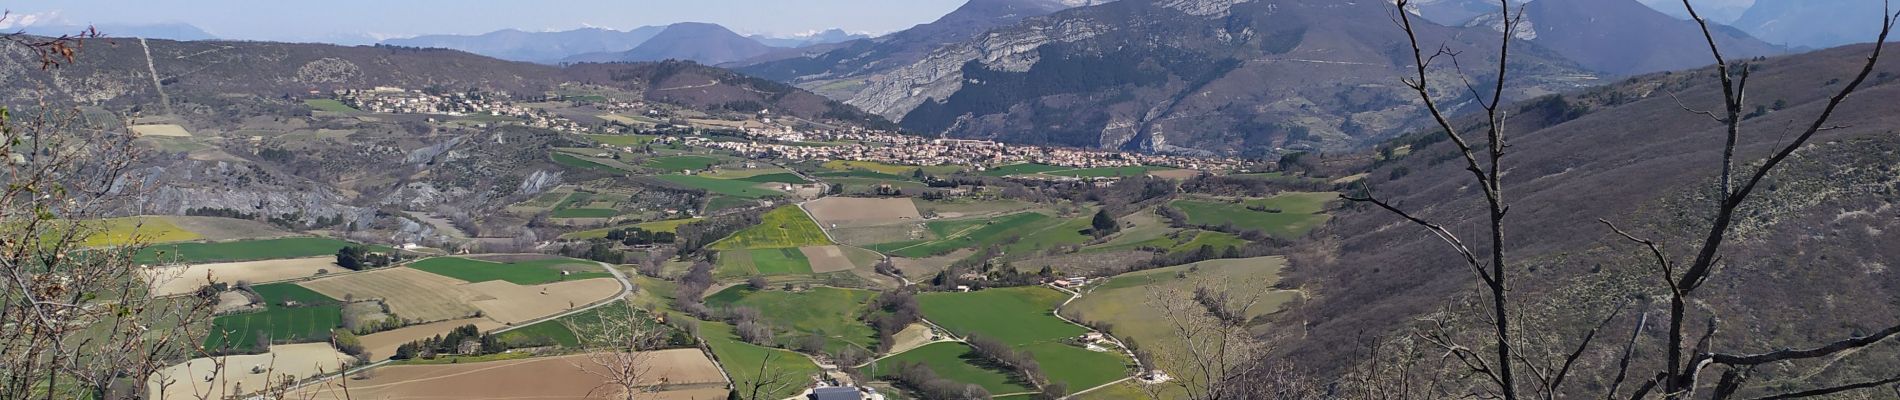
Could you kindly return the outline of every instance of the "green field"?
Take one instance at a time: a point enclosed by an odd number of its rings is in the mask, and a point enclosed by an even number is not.
[[[1053,314],[1053,309],[1069,296],[1065,293],[1042,287],[1022,287],[1018,288],[992,289],[967,293],[926,293],[917,297],[925,317],[959,336],[981,334],[1008,343],[1031,353],[1052,381],[1063,382],[1072,390],[1080,390],[1104,384],[1127,376],[1129,361],[1116,352],[1096,352],[1062,342],[1088,332],[1085,328],[1058,319]]]
[[[318,111],[334,112],[339,113],[362,113],[362,111],[346,105],[334,99],[308,99],[304,101],[306,105]]]
[[[626,172],[621,169],[588,160],[569,154],[561,152],[553,152],[550,156],[553,161],[557,164],[568,167],[586,170],[591,170],[610,173],[621,173]]]
[[[572,348],[581,345],[580,339],[569,325],[581,327],[583,332],[589,331],[586,327],[598,324],[603,317],[621,319],[627,318],[627,313],[639,312],[619,301],[616,305],[608,305],[555,319],[542,321],[506,332],[500,338],[505,341],[522,342],[544,342]]]
[[[179,227],[168,218],[160,217],[126,217],[79,222],[82,227],[80,234],[88,234],[81,244],[87,247],[99,247],[120,246],[132,244],[148,244],[196,240],[202,238],[199,234]],[[43,236],[49,240],[67,231],[62,227]]]
[[[295,302],[300,305],[310,305],[339,303],[337,300],[314,291],[292,283],[273,283],[253,286],[252,290],[258,294],[270,307],[286,306],[289,302]]]
[[[803,355],[784,350],[755,346],[739,340],[731,325],[715,322],[700,322],[700,336],[713,353],[737,386],[750,388],[750,383],[759,381],[761,365],[766,372],[765,376],[788,375],[801,382],[808,376],[814,376],[821,372],[819,368]],[[793,385],[785,390],[761,396],[767,399],[789,398],[804,390],[802,386]]]
[[[700,220],[700,218],[686,218],[681,219],[645,222],[574,232],[562,235],[562,239],[592,239],[605,238],[611,231],[635,227],[653,232],[677,232],[678,227],[685,224]]]
[[[619,214],[619,210],[609,209],[586,208],[555,209],[550,215],[555,218],[611,218]]]
[[[888,174],[867,170],[854,170],[823,172],[819,172],[812,175],[823,178],[853,178],[876,179],[895,181],[912,181],[911,177]]]
[[[803,210],[796,206],[784,206],[761,215],[761,224],[740,231],[709,246],[711,248],[720,250],[774,248],[790,248],[810,246],[821,246],[833,244],[816,223]]]
[[[1239,204],[1221,201],[1195,200],[1176,200],[1169,205],[1188,214],[1188,223],[1193,225],[1218,226],[1231,223],[1238,229],[1260,230],[1275,237],[1286,238],[1300,237],[1328,220],[1328,216],[1322,213],[1326,203],[1337,197],[1330,193],[1291,193],[1268,198],[1245,201]],[[1281,210],[1277,213],[1251,210],[1249,206]]]
[[[888,175],[909,176],[921,169],[927,174],[938,175],[952,174],[964,170],[962,166],[953,165],[921,166],[898,165],[867,161],[833,160],[822,164],[823,168],[841,171],[859,170],[875,172]]]
[[[1202,246],[1206,246],[1218,252],[1223,252],[1230,247],[1244,247],[1248,242],[1234,235],[1220,232],[1208,231],[1197,231],[1191,239],[1169,249],[1169,253],[1178,253],[1194,251],[1198,251]]]
[[[735,278],[759,275],[807,275],[813,273],[809,261],[798,248],[769,248],[767,249],[744,249],[723,251],[719,252],[719,261],[715,272],[718,276]]]
[[[1240,290],[1257,289],[1263,292],[1260,304],[1250,311],[1250,317],[1273,313],[1288,303],[1298,299],[1298,292],[1270,290],[1277,282],[1285,261],[1277,257],[1262,258],[1214,260],[1179,266],[1128,273],[1111,278],[1065,308],[1065,315],[1092,321],[1111,323],[1116,337],[1140,343],[1143,348],[1156,354],[1156,361],[1162,369],[1174,374],[1192,373],[1187,356],[1178,350],[1184,345],[1170,327],[1169,320],[1162,315],[1165,311],[1156,305],[1154,301],[1172,301],[1158,295],[1165,290],[1173,290],[1190,297],[1195,287],[1200,284],[1221,285]]]
[[[214,318],[211,325],[211,333],[204,342],[205,348],[218,349],[228,346],[235,349],[262,349],[270,343],[258,343],[258,332],[266,332],[270,342],[304,342],[328,339],[331,330],[341,325],[341,307],[333,305],[291,308],[273,307],[261,312],[222,316]]]
[[[991,365],[979,356],[966,344],[954,342],[941,342],[927,345],[883,359],[860,370],[868,374],[876,374],[881,377],[888,377],[895,372],[900,363],[915,362],[925,364],[940,377],[957,382],[980,385],[993,395],[1036,391],[1005,367]]]
[[[599,271],[593,262],[573,259],[561,258],[510,263],[501,263],[454,257],[437,257],[413,263],[409,267],[473,283],[497,280],[501,280],[520,285],[536,285],[555,282],[612,277],[608,273]],[[569,272],[565,277],[563,271]]]
[[[581,135],[598,143],[616,146],[635,146],[647,144],[656,138],[650,135]]]
[[[154,264],[174,262],[197,263],[226,262],[313,257],[333,255],[341,248],[353,245],[352,243],[336,239],[319,237],[301,237],[295,238],[272,239],[209,243],[183,243],[151,246],[139,251],[134,261],[145,264]]]
[[[1093,238],[1085,232],[1090,229],[1093,213],[1081,217],[1069,219],[1059,224],[1051,225],[1024,233],[1021,239],[1005,247],[1005,252],[1011,256],[1028,256],[1040,251],[1068,245],[1084,244]]]
[[[1011,236],[1022,235],[1054,218],[1039,213],[1025,212],[1000,217],[933,221],[925,226],[938,236],[937,240],[885,243],[866,247],[872,250],[900,257],[921,258],[945,254],[964,248],[975,248],[999,243]]]
[[[982,175],[987,176],[998,177],[1016,175],[1026,175],[1058,171],[1069,170],[1072,168],[1054,166],[1042,164],[1023,163],[996,167],[984,171]]]
[[[685,170],[702,171],[720,163],[721,161],[715,158],[700,156],[669,156],[651,159],[643,164],[647,166],[669,172],[676,172]]]
[[[775,183],[806,184],[811,182],[804,179],[795,174],[789,173],[773,173],[753,176],[737,179],[738,180],[757,183]]]
[[[685,187],[704,190],[708,192],[724,195],[749,199],[754,199],[768,196],[785,194],[778,191],[757,187],[760,183],[741,180],[729,180],[686,175],[659,175],[654,178]]]
[[[1110,167],[1066,170],[1042,173],[1046,175],[1083,178],[1118,177],[1128,177],[1145,175],[1150,172],[1170,170],[1174,168],[1147,166],[1128,166],[1126,167]]]
[[[834,352],[849,346],[872,353],[876,347],[876,332],[858,317],[876,293],[871,291],[823,287],[815,287],[805,292],[793,292],[773,290],[757,291],[745,286],[736,286],[708,297],[704,302],[711,307],[738,306],[750,307],[759,310],[764,319],[781,332],[775,337],[786,346],[794,346],[807,336],[821,333],[827,340],[826,350]]]

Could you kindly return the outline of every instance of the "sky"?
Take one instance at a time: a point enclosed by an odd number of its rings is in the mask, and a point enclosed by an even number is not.
[[[46,25],[80,25],[188,23],[222,38],[285,41],[322,41],[345,36],[385,38],[432,34],[477,34],[508,28],[535,31],[598,27],[624,30],[645,25],[663,25],[676,22],[713,22],[745,34],[791,35],[833,28],[873,34],[887,33],[934,20],[961,5],[965,0],[536,0],[532,1],[464,0],[29,0],[0,3],[13,14],[0,29],[15,29],[23,22]]]

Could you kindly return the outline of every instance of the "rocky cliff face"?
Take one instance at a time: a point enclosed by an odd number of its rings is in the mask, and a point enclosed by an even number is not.
[[[1087,19],[1038,21],[1019,28],[989,33],[973,41],[948,45],[935,51],[921,61],[866,79],[868,85],[845,103],[895,121],[928,99],[948,97],[962,88],[963,79],[962,70],[965,64],[976,61],[1000,70],[1024,72],[1037,61],[1034,50],[1049,43],[1071,42],[1097,36],[1111,28]]]
[[[1411,60],[1403,33],[1392,26],[1388,3],[1305,0],[1128,0],[1062,11],[938,49],[917,62],[866,79],[848,103],[899,121],[907,129],[921,133],[1022,142],[1182,153],[1256,155],[1312,148],[1347,149],[1371,139],[1389,137],[1417,122],[1417,104],[1399,82]],[[1513,78],[1524,83],[1512,98],[1524,98],[1588,84],[1594,77],[1545,49],[1529,46],[1516,53]],[[1496,35],[1480,28],[1445,27],[1422,22],[1421,37],[1430,45],[1440,43],[1462,52],[1466,64],[1494,57]],[[1449,68],[1434,71],[1434,79],[1458,80],[1457,74]]]

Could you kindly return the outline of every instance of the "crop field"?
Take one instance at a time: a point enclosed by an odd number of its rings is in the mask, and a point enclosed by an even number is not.
[[[306,105],[317,111],[354,114],[357,113],[362,113],[362,111],[348,106],[339,101],[331,99],[308,99],[304,101]]]
[[[926,318],[960,336],[979,334],[991,337],[1030,352],[1052,381],[1063,382],[1074,391],[1115,381],[1127,375],[1129,361],[1117,353],[1092,351],[1065,343],[1061,340],[1082,335],[1087,329],[1058,319],[1053,314],[1054,308],[1067,298],[1067,294],[1043,287],[1024,287],[1020,288],[992,289],[968,293],[929,293],[916,296]]]
[[[740,180],[729,180],[687,175],[658,175],[653,178],[688,188],[704,190],[711,193],[747,199],[755,199],[768,196],[783,195],[783,192],[759,187],[760,183]]]
[[[280,228],[261,222],[243,219],[195,216],[166,216],[162,218],[179,228],[200,235],[196,240],[216,241],[269,239],[296,235]]]
[[[485,317],[506,324],[518,324],[546,317],[608,299],[619,293],[622,287],[618,281],[608,278],[576,280],[532,286],[523,286],[501,281],[491,281],[464,285],[465,292],[475,294],[465,300],[468,304],[480,309]]]
[[[180,227],[169,218],[163,217],[127,217],[80,222],[84,230],[90,230],[90,235],[81,243],[87,247],[102,247],[127,245],[135,242],[144,244],[174,242],[196,240],[202,238],[199,234]]]
[[[858,268],[859,264],[847,256],[847,252],[839,246],[809,246],[798,249],[807,261],[812,273],[825,273],[846,271]]]
[[[502,327],[502,324],[483,318],[466,318],[468,319],[449,320],[417,325],[413,325],[391,330],[360,336],[360,340],[365,349],[377,360],[386,359],[393,355],[399,346],[419,340],[446,334],[459,327],[469,325],[475,325],[479,331],[485,332]]]
[[[616,146],[636,146],[643,145],[652,141],[656,137],[649,135],[581,135],[598,143]]]
[[[922,218],[914,202],[907,198],[869,198],[828,197],[802,204],[816,222],[828,228],[844,228],[921,222]]]
[[[1135,272],[1114,277],[1096,287],[1065,309],[1066,314],[1094,321],[1111,323],[1115,336],[1137,342],[1156,355],[1156,361],[1165,370],[1176,374],[1191,373],[1178,350],[1183,344],[1171,331],[1161,309],[1151,302],[1161,290],[1175,290],[1190,294],[1198,284],[1224,284],[1233,289],[1257,288],[1264,291],[1276,284],[1285,261],[1277,256],[1259,258],[1211,260],[1193,264]],[[1250,311],[1250,317],[1274,312],[1299,297],[1298,292],[1278,291],[1265,294],[1260,304]]]
[[[813,273],[813,268],[803,252],[797,248],[774,248],[770,249],[745,249],[720,251],[716,274],[723,277],[747,277],[757,275],[800,275]]]
[[[960,218],[969,216],[990,215],[996,215],[1033,209],[1038,206],[1034,203],[1012,200],[992,200],[982,201],[960,200],[933,201],[914,198],[913,202],[920,212],[928,214],[934,213],[941,218]]]
[[[643,124],[657,124],[659,121],[640,115],[603,114],[596,116],[601,119],[630,125]]]
[[[585,331],[590,326],[596,326],[603,318],[622,319],[627,318],[629,313],[641,312],[629,306],[628,302],[621,302],[554,319],[542,321],[503,333],[500,338],[505,341],[544,341],[566,347],[576,347],[581,345],[581,338],[571,329],[569,323],[581,328]]]
[[[624,173],[625,171],[611,166],[562,152],[550,152],[550,159],[557,164],[568,167],[585,170],[590,170],[614,174]]]
[[[270,386],[270,380],[286,375],[302,378],[314,376],[320,373],[338,371],[352,357],[336,350],[329,343],[307,343],[269,346],[269,353],[253,355],[237,355],[213,358],[199,358],[162,369],[148,379],[149,398],[188,399],[253,393]],[[270,374],[248,374],[250,366],[263,366],[270,370]],[[220,368],[226,368],[225,373],[213,374]],[[176,382],[168,386],[160,383],[168,381]],[[230,368],[244,370],[240,374]],[[241,388],[244,393],[235,393]]]
[[[1038,213],[1027,212],[994,218],[938,221],[932,221],[925,225],[940,237],[935,240],[888,243],[869,246],[867,248],[895,256],[911,258],[922,258],[945,254],[961,249],[981,247],[1001,242],[1008,237],[1017,235],[1054,218]]]
[[[597,265],[590,261],[562,258],[504,263],[454,257],[436,257],[413,263],[409,267],[473,283],[500,280],[519,285],[535,285],[563,281],[611,277],[608,273],[598,271]]]
[[[853,170],[820,172],[814,173],[811,175],[823,178],[858,178],[897,181],[914,181],[912,177],[888,174],[867,170],[851,169]]]
[[[876,347],[876,331],[857,318],[877,292],[826,287],[815,287],[805,292],[794,292],[775,290],[757,291],[745,286],[736,286],[707,297],[706,304],[713,307],[742,306],[757,309],[762,317],[774,327],[787,331],[774,336],[788,347],[798,343],[801,338],[812,335],[823,335],[827,340],[826,351],[837,351],[848,346],[858,347],[870,354]]]
[[[927,166],[918,166],[898,165],[867,161],[833,160],[822,164],[823,168],[841,171],[860,170],[899,176],[909,176],[921,168],[926,174],[941,175],[951,174],[963,170],[963,167],[955,165]]]
[[[957,382],[981,386],[993,395],[1014,393],[1035,392],[1033,388],[1006,367],[990,365],[965,344],[954,342],[940,342],[926,345],[880,360],[872,367],[864,368],[865,372],[875,371],[888,378],[897,371],[898,365],[909,362],[921,363],[935,372],[939,377]]]
[[[129,128],[140,136],[186,137],[193,136],[187,129],[179,125],[173,124],[148,124],[144,125],[134,125]]]
[[[776,183],[799,184],[807,184],[811,182],[791,173],[774,173],[770,174],[756,175],[748,177],[735,179],[736,180],[758,183]]]
[[[719,159],[701,156],[686,156],[670,156],[651,159],[645,162],[644,165],[653,168],[669,172],[677,172],[686,170],[699,171],[703,171],[721,163]]]
[[[319,237],[288,238],[207,243],[184,243],[149,246],[135,255],[135,261],[144,264],[158,264],[174,262],[195,263],[241,261],[332,256],[341,248],[353,245],[352,243],[336,239]]]
[[[700,322],[700,337],[712,350],[725,368],[735,384],[741,387],[748,387],[751,383],[760,381],[760,372],[762,364],[764,370],[796,376],[811,376],[820,373],[820,369],[806,357],[789,351],[752,345],[739,340],[732,326],[716,322]],[[795,387],[761,396],[770,399],[789,398],[799,393],[803,388]]]
[[[550,215],[555,218],[610,218],[619,214],[619,210],[609,209],[579,208],[577,209],[564,209],[554,210]]]
[[[466,302],[477,295],[463,288],[460,280],[415,269],[398,267],[333,277],[304,282],[299,285],[333,298],[382,299],[398,317],[410,320],[433,321],[465,318],[475,314],[478,310]]]
[[[274,307],[281,307],[293,305],[310,305],[338,303],[339,300],[291,283],[272,283],[253,286],[252,290],[268,305]]]
[[[372,375],[349,383],[348,397],[399,400],[482,398],[501,399],[572,399],[617,398],[625,396],[614,389],[605,389],[607,381],[586,354],[496,361],[426,365],[400,365],[377,368]],[[698,349],[676,349],[643,353],[643,359],[652,371],[642,375],[640,384],[655,391],[639,393],[640,398],[665,399],[707,399],[722,398],[726,395],[725,380],[716,365]],[[343,398],[343,389],[334,385],[307,388],[287,398]]]
[[[773,248],[792,248],[808,246],[824,246],[833,244],[814,221],[798,206],[784,206],[762,215],[760,224],[740,231],[709,246],[710,248],[723,250]]]
[[[205,348],[217,349],[229,347],[236,349],[257,349],[269,344],[259,342],[258,332],[264,332],[272,343],[326,340],[333,329],[341,326],[341,308],[335,305],[321,305],[289,308],[283,307],[271,307],[264,311],[215,317],[211,324],[211,330],[204,343]]]
[[[1072,168],[1038,164],[1025,163],[1008,165],[991,168],[981,174],[985,176],[999,177],[1015,175],[1027,175],[1058,171],[1070,170]]]
[[[1240,204],[1218,201],[1196,200],[1177,200],[1169,204],[1188,215],[1189,224],[1216,226],[1232,223],[1236,228],[1261,230],[1276,237],[1291,238],[1302,236],[1326,221],[1330,217],[1318,213],[1326,203],[1318,194],[1287,194],[1271,198],[1252,201]],[[1251,210],[1249,206],[1281,210],[1277,213]],[[1324,194],[1329,199],[1334,195]]]
[[[334,256],[305,258],[205,264],[175,265],[149,267],[141,270],[152,296],[168,296],[192,293],[204,286],[219,282],[233,284],[242,281],[257,283],[271,282],[315,276],[321,271],[339,272],[343,269],[334,265]]]
[[[919,243],[938,238],[927,229],[921,227],[921,222],[888,225],[842,228],[827,228],[828,233],[839,243],[862,246],[891,243],[895,240],[899,242]]]

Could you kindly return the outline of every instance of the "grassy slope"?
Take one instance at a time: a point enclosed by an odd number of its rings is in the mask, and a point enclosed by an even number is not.
[[[1231,223],[1240,228],[1261,230],[1276,237],[1291,238],[1302,236],[1327,220],[1328,216],[1320,213],[1328,202],[1337,197],[1329,193],[1290,193],[1268,198],[1245,201],[1241,204],[1201,200],[1177,200],[1170,205],[1189,215],[1189,223],[1196,225],[1219,225]],[[1282,210],[1278,213],[1249,210],[1248,206]]]
[[[780,342],[793,345],[806,336],[822,332],[827,339],[826,351],[836,351],[846,346],[854,346],[867,350],[876,348],[876,333],[870,326],[856,319],[876,293],[871,291],[823,287],[816,287],[808,291],[797,293],[773,290],[757,291],[744,286],[736,286],[708,297],[705,304],[714,307],[743,306],[757,309],[775,328],[792,332],[796,335],[779,335]]]
[[[961,336],[976,334],[992,337],[1030,352],[1051,380],[1065,383],[1072,391],[1096,386],[1127,376],[1127,360],[1115,353],[1099,353],[1063,343],[1062,339],[1078,336],[1089,330],[1058,319],[1052,313],[1054,308],[1067,298],[1066,294],[1043,287],[993,289],[968,293],[931,293],[917,296],[926,318]]]
[[[1026,212],[1001,217],[935,221],[925,224],[928,228],[938,235],[939,239],[930,241],[889,243],[869,246],[870,249],[901,257],[920,258],[946,254],[959,249],[980,247],[1001,242],[1009,236],[1022,234],[1027,230],[1053,219],[1040,213]]]
[[[898,364],[909,362],[922,363],[937,373],[939,377],[957,382],[979,385],[992,394],[1034,392],[1033,388],[1016,377],[1014,373],[1003,367],[990,365],[979,358],[968,345],[954,342],[943,342],[931,344],[880,360],[872,366],[867,366],[863,371],[868,374],[874,372],[885,378],[897,372]]]
[[[1158,353],[1157,360],[1163,369],[1176,374],[1189,373],[1190,368],[1180,364],[1178,350],[1182,345],[1172,333],[1160,310],[1150,303],[1158,291],[1168,289],[1179,290],[1190,293],[1198,283],[1226,284],[1235,289],[1257,288],[1266,290],[1279,281],[1279,274],[1285,262],[1276,256],[1263,258],[1211,260],[1199,263],[1130,273],[1111,278],[1065,308],[1066,315],[1112,324],[1114,334],[1118,337],[1140,343],[1142,348]],[[1297,298],[1294,292],[1276,292],[1265,295],[1261,305],[1251,311],[1256,316],[1276,311],[1285,304]]]
[[[763,364],[768,374],[789,374],[796,379],[803,379],[798,377],[816,375],[821,370],[806,357],[789,351],[762,347],[746,343],[740,340],[730,325],[716,322],[700,322],[700,335],[733,380],[736,386],[749,389],[750,383],[759,381],[759,368]],[[795,386],[784,391],[761,395],[762,398],[771,399],[788,398],[798,393],[803,387]]]

